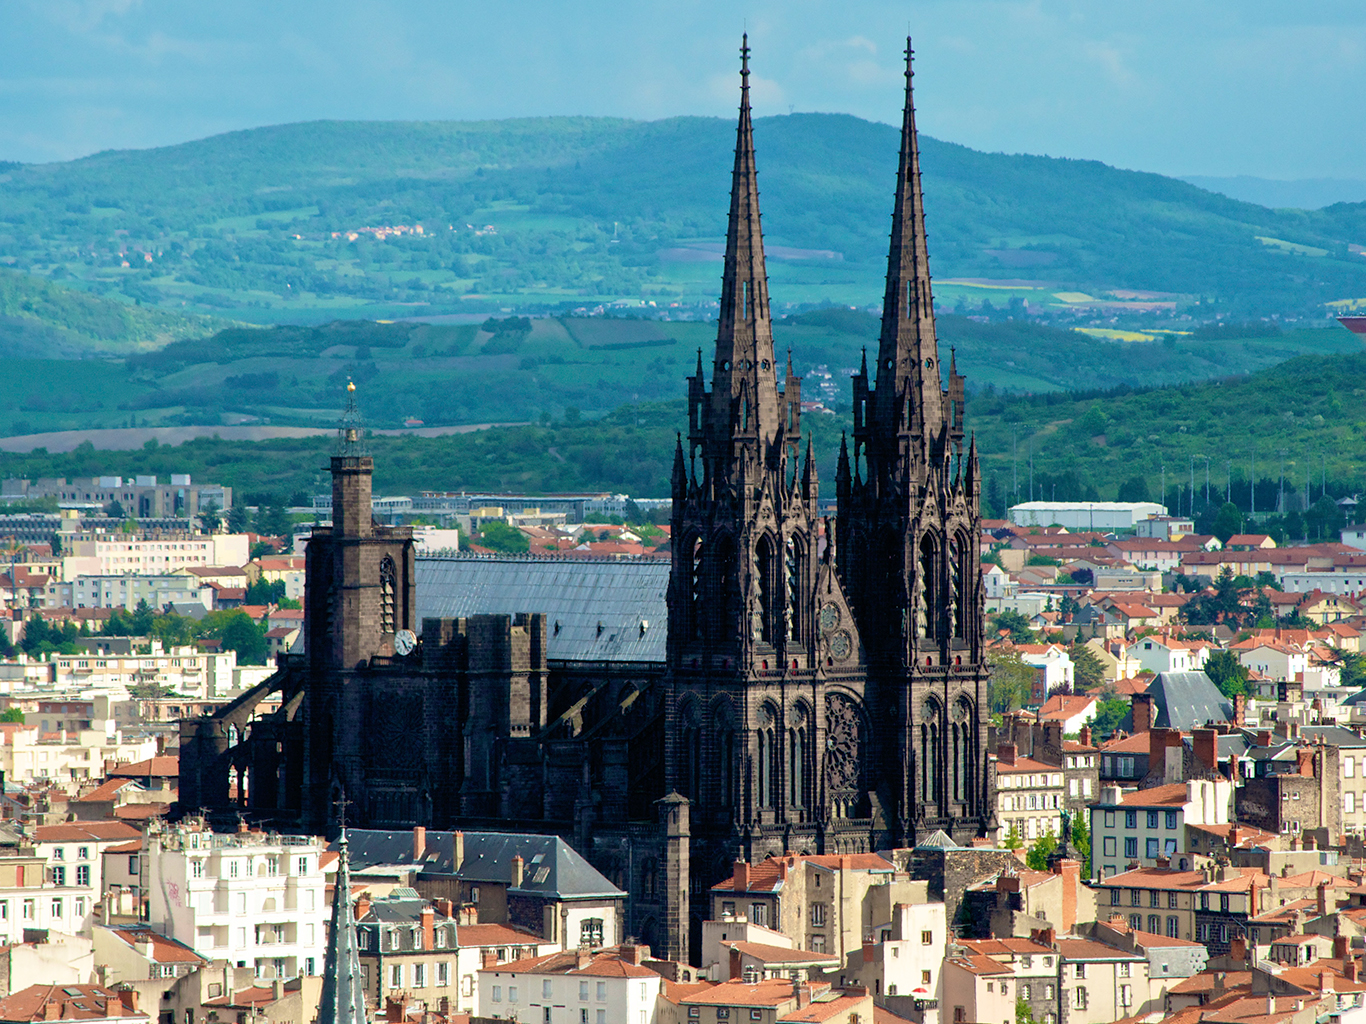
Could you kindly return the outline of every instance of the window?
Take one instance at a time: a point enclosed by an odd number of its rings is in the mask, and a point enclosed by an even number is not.
[[[1110,906],[1119,906],[1121,903],[1121,891],[1117,888],[1112,888],[1110,891]]]
[[[1169,892],[1168,894],[1167,905],[1169,909],[1177,909],[1178,905],[1177,892]]]
[[[932,945],[934,940],[932,931],[922,931],[922,945]]]
[[[580,1001],[588,1001],[589,997],[589,982],[585,980],[580,980],[579,985],[579,995],[578,997]]]
[[[1078,979],[1082,979],[1086,977],[1085,971],[1086,967],[1085,963],[1079,963],[1074,964],[1075,976]]]
[[[921,984],[927,986],[932,984],[932,975],[930,970],[922,970],[921,975]]]
[[[1155,908],[1160,905],[1160,893],[1156,890],[1151,890],[1149,893],[1149,906]]]
[[[1355,794],[1352,792],[1348,792],[1344,794],[1345,805],[1344,810],[1348,813],[1354,813],[1355,809]]]
[[[1200,910],[1209,910],[1209,894],[1206,892],[1200,892]]]
[[[722,916],[734,916],[735,912],[735,902],[722,902]]]
[[[1165,814],[1165,827],[1169,830],[1173,830],[1177,828],[1177,813],[1174,811],[1167,811]]]
[[[403,972],[403,965],[399,964],[391,965],[390,987],[394,989],[398,989],[402,988]]]
[[[1118,977],[1127,978],[1131,976],[1131,966],[1129,962],[1121,962],[1118,966]]]
[[[1137,857],[1137,838],[1132,836],[1124,838],[1124,856],[1132,858]]]
[[[418,963],[413,966],[413,988],[426,988],[427,964]]]
[[[1160,934],[1160,915],[1150,914],[1147,919],[1147,930],[1151,933],[1156,934]],[[1123,973],[1127,970],[1127,963],[1121,966],[1121,976],[1128,976]]]
[[[1141,906],[1141,891],[1138,889],[1130,889],[1130,905],[1134,907]]]
[[[553,994],[553,984],[552,980],[547,978],[542,980],[542,997],[546,999],[552,998]]]
[[[1137,827],[1137,810],[1125,810],[1125,827],[1132,829]]]
[[[1175,916],[1168,916],[1166,919],[1166,936],[1174,938],[1179,937],[1179,919]]]
[[[1021,985],[1021,989],[1019,994],[1021,999],[1030,1000],[1032,997],[1032,986],[1026,983]]]
[[[1138,914],[1131,914],[1129,917],[1129,925],[1132,930],[1142,930],[1142,917]]]
[[[502,1000],[502,987],[498,985],[492,986],[491,1001],[495,1003],[500,1003]]]
[[[66,882],[65,866],[56,866],[51,869],[52,873],[52,880],[54,885],[59,886],[64,886]]]
[[[810,909],[811,925],[819,927],[824,926],[826,922],[826,905],[822,903],[813,903]]]
[[[508,1002],[517,1002],[519,997],[518,992],[518,987],[515,985],[509,985],[508,990]],[[472,994],[472,985],[471,990],[470,994]]]
[[[1230,903],[1230,898],[1228,894],[1220,894],[1220,911],[1225,913],[1229,911]]]
[[[60,919],[63,915],[63,900],[60,898],[53,898],[51,904],[51,913],[53,918]]]
[[[1115,856],[1117,851],[1117,844],[1115,836],[1104,836],[1102,842],[1103,855],[1108,856]]]
[[[588,918],[581,921],[579,945],[593,948],[600,948],[603,944],[603,920],[599,918]]]
[[[203,878],[203,862],[197,859],[191,861],[192,878]]]
[[[1151,829],[1157,828],[1159,823],[1159,812],[1155,810],[1150,810],[1146,812],[1147,827]]]
[[[1354,771],[1354,762],[1352,758],[1349,757],[1344,759],[1342,764],[1344,777],[1350,778],[1353,777]]]
[[[64,848],[60,847],[55,847],[53,850],[53,859],[59,861],[64,860]]]
[[[700,1019],[700,1008],[696,1006],[690,1006],[688,1009],[688,1019]]]
[[[1132,1006],[1132,987],[1126,984],[1119,986],[1120,1002],[1121,1006],[1126,1007]]]
[[[1075,999],[1074,1004],[1076,1009],[1083,1010],[1087,1008],[1087,992],[1085,988],[1079,986],[1075,991]]]
[[[1112,810],[1106,810],[1104,813],[1104,825],[1111,828],[1115,826],[1115,812]]]
[[[730,1016],[729,1008],[717,1007],[716,1014],[717,1020],[729,1020]]]
[[[436,983],[438,987],[448,987],[450,983],[450,964],[447,962],[441,962],[437,964],[436,975]]]
[[[1046,1001],[1050,1001],[1054,999],[1054,985],[1050,983],[1044,985],[1044,998]]]
[[[596,983],[596,991],[595,993],[597,1001],[605,1001],[607,997],[607,988],[606,983],[601,981]]]
[[[580,1011],[579,1018],[580,1024],[589,1024],[590,1018],[588,1008],[581,1008]]]
[[[814,934],[809,937],[809,948],[811,952],[822,953],[826,952],[826,936],[823,934]]]
[[[1159,856],[1160,848],[1159,838],[1146,838],[1145,855],[1148,859],[1154,859]]]
[[[767,905],[763,903],[752,903],[750,909],[750,913],[749,920],[754,924],[763,927],[767,927]]]

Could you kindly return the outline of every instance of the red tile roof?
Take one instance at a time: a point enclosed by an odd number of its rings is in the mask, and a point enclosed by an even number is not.
[[[76,842],[123,841],[141,838],[141,832],[121,822],[113,821],[98,821],[85,823],[74,823],[38,826],[34,830],[34,839],[38,842]]]
[[[139,778],[154,777],[173,778],[178,777],[179,758],[175,756],[157,756],[149,759],[136,762],[115,764],[106,774],[111,778]]]
[[[178,941],[162,935],[147,927],[135,926],[113,926],[110,930],[129,945],[135,948],[150,942],[151,946],[150,960],[157,963],[208,963],[207,959],[202,957],[189,947]]]
[[[487,923],[483,924],[457,925],[457,947],[478,947],[524,945],[538,945],[544,943],[540,937],[529,931],[502,924]]]
[[[72,984],[59,986],[38,984],[29,986],[0,1000],[0,1020],[15,1022],[38,1021],[84,1021],[110,1019],[127,1019],[148,1020],[148,1014],[130,1012],[121,1002],[116,991],[97,985]]]

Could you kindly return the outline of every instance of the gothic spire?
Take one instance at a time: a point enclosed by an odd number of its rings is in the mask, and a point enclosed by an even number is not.
[[[876,376],[877,415],[885,432],[908,431],[930,437],[937,436],[943,413],[942,387],[933,313],[919,153],[912,92],[912,50],[909,36],[906,49],[906,81],[901,146]],[[907,411],[907,419],[901,419],[902,409]]]
[[[344,827],[340,835],[338,867],[335,884],[331,925],[325,956],[317,1024],[366,1024],[367,1018],[350,886],[348,841]]]
[[[714,411],[732,421],[731,433],[773,440],[779,424],[776,373],[760,217],[749,88],[747,34],[742,41],[741,94],[713,381],[713,402],[722,406]]]

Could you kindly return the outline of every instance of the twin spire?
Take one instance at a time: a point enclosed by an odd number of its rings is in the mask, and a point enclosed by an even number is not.
[[[868,417],[887,435],[908,431],[927,437],[941,433],[945,413],[933,314],[919,154],[912,96],[912,47],[906,39],[905,100],[897,184],[873,405]],[[713,416],[735,424],[735,433],[772,441],[781,424],[768,289],[763,248],[749,84],[749,50],[746,33],[741,47],[741,94],[712,391]]]

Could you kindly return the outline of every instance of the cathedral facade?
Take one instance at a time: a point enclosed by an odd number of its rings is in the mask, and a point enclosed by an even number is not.
[[[779,383],[763,249],[745,47],[718,333],[708,382],[701,355],[688,385],[688,423],[674,450],[671,564],[569,562],[561,559],[418,559],[409,529],[376,526],[369,515],[372,465],[354,421],[344,423],[332,469],[334,523],[316,529],[308,546],[304,651],[284,657],[275,676],[211,717],[182,722],[181,806],[228,825],[245,816],[316,833],[338,826],[520,829],[561,834],[632,895],[629,929],[665,956],[684,959],[707,911],[707,887],[730,874],[732,862],[782,852],[851,853],[913,845],[939,829],[963,844],[994,829],[985,733],[988,709],[979,556],[979,465],[963,429],[963,378],[940,366],[931,296],[908,42],[904,117],[881,334],[875,368],[853,378],[854,424],[838,458],[836,519],[820,519],[815,461],[801,434],[801,385],[788,360]]]

